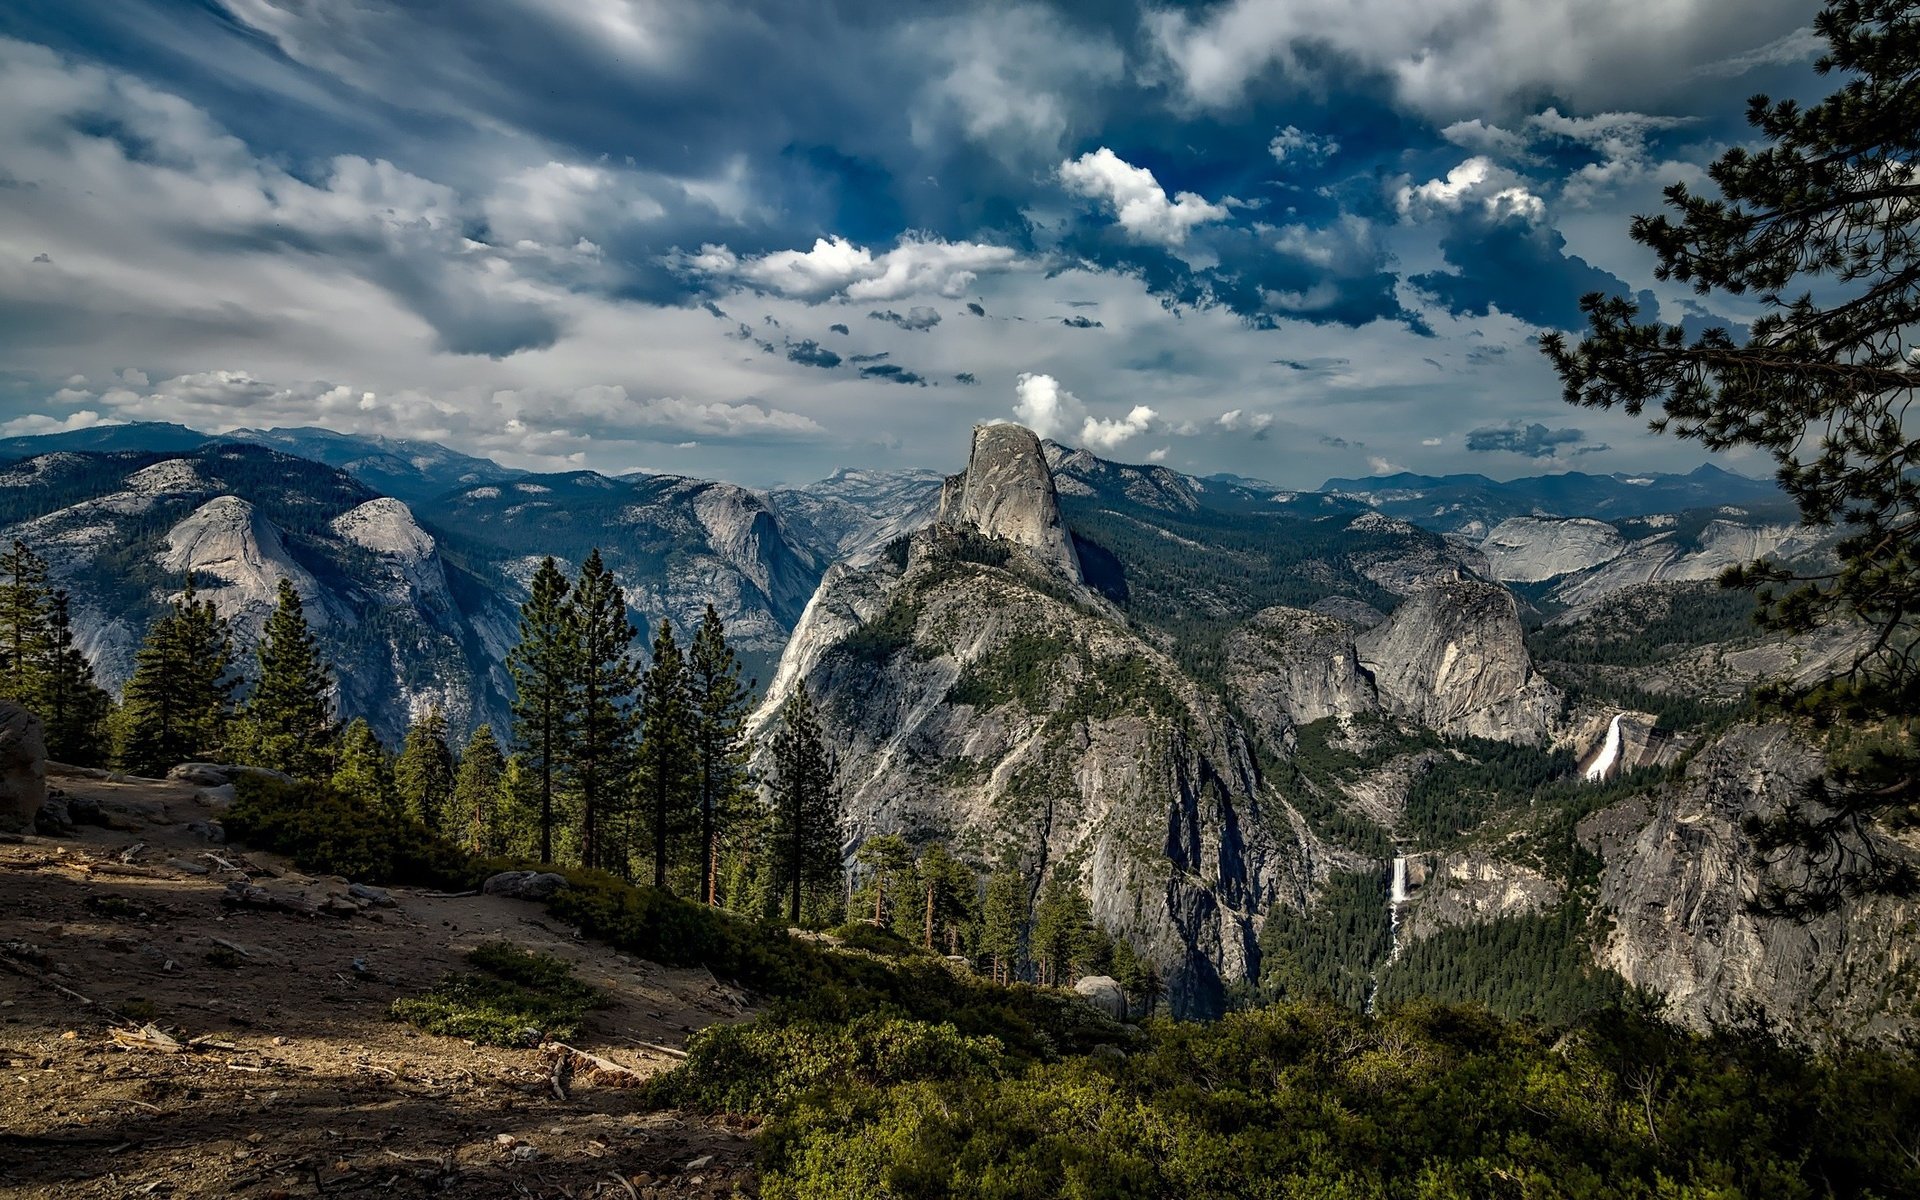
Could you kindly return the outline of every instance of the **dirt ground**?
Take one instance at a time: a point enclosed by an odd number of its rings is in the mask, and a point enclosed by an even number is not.
[[[387,1017],[393,999],[425,990],[483,941],[501,940],[575,962],[578,975],[614,997],[572,1045],[648,1075],[673,1065],[674,1056],[644,1045],[679,1047],[694,1029],[751,1015],[746,999],[705,971],[667,968],[621,955],[554,923],[541,905],[488,896],[443,897],[392,888],[390,905],[332,903],[343,915],[265,911],[222,904],[227,883],[245,879],[284,897],[343,898],[348,881],[300,875],[279,859],[215,843],[188,827],[212,817],[186,785],[55,777],[56,787],[100,802],[110,827],[83,827],[74,837],[0,841],[0,1196],[464,1197],[727,1196],[750,1186],[751,1130],[740,1122],[644,1111],[632,1090],[579,1071],[555,1087],[552,1052],[501,1049],[422,1034]],[[171,1052],[116,1041],[150,1023],[187,1047]]]

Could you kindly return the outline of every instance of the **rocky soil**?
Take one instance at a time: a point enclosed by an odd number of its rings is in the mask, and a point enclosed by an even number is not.
[[[108,824],[58,839],[6,834],[0,841],[0,1197],[243,1196],[631,1197],[732,1195],[748,1176],[750,1128],[641,1107],[627,1080],[577,1071],[555,1083],[556,1051],[500,1049],[420,1033],[387,1017],[393,1000],[425,991],[481,943],[500,940],[565,959],[611,998],[572,1045],[645,1075],[670,1067],[690,1031],[749,1015],[744,998],[700,969],[667,968],[621,955],[553,922],[540,906],[495,896],[444,896],[391,888],[389,904],[348,896],[348,880],[306,877],[273,857],[210,842],[187,827],[209,819],[190,784],[55,777],[61,790],[98,805]],[[314,915],[225,903],[233,882],[247,882]]]

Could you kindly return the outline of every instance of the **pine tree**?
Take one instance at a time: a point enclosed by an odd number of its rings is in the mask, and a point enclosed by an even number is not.
[[[634,763],[635,695],[640,676],[630,650],[637,632],[628,620],[625,594],[617,579],[607,570],[596,547],[582,565],[571,602],[580,651],[577,663],[578,726],[572,753],[572,767],[581,803],[582,858],[587,867],[615,866],[615,857],[608,833],[616,807],[627,793]],[[627,868],[623,852],[618,865]]]
[[[541,863],[552,863],[556,789],[563,783],[577,725],[578,634],[566,603],[569,584],[552,557],[546,558],[533,576],[530,598],[521,607],[519,641],[507,657],[516,691],[513,708],[515,744],[536,779],[538,845]]]
[[[444,715],[438,704],[433,704],[409,726],[402,751],[394,767],[395,790],[402,812],[432,831],[441,832],[451,810],[455,783],[455,766]]]
[[[303,602],[291,581],[283,578],[278,585],[276,608],[267,620],[257,652],[258,678],[243,712],[242,733],[248,762],[305,779],[325,778],[333,766],[330,748],[334,728],[329,693],[331,687],[330,672],[305,617]]]
[[[642,679],[640,762],[641,791],[647,806],[652,843],[655,888],[666,888],[669,849],[674,839],[687,829],[687,802],[694,780],[687,664],[668,620],[662,619],[652,645],[652,660]]]
[[[227,622],[218,615],[211,602],[199,599],[191,574],[183,592],[155,622],[136,656],[136,667],[123,692],[117,757],[128,771],[157,776],[182,761],[224,758],[233,712],[233,693],[240,680],[233,675],[231,637]]]
[[[42,697],[51,601],[46,563],[21,540],[15,539],[8,550],[0,554],[0,696],[31,706]]]
[[[799,925],[806,892],[839,882],[841,875],[839,813],[834,788],[834,764],[826,748],[813,703],[802,684],[781,710],[781,727],[773,742],[774,777],[771,782],[774,813],[774,836],[782,880],[788,896],[789,923]]]
[[[33,707],[43,719],[48,756],[57,761],[84,766],[97,766],[104,760],[106,751],[106,722],[111,709],[111,696],[96,684],[91,664],[73,642],[67,592],[58,590],[52,594],[41,669],[39,695]]]
[[[979,917],[979,881],[974,869],[952,855],[943,844],[929,844],[920,857],[916,868],[924,906],[921,935],[923,947],[930,951],[943,944],[949,954],[960,954],[963,931]]]
[[[996,982],[1010,983],[1016,974],[1029,912],[1027,883],[1013,864],[1009,861],[990,874],[985,893],[982,916],[981,952],[989,958],[992,976]]]
[[[890,924],[889,917],[902,903],[897,893],[913,871],[914,859],[911,848],[899,834],[885,834],[866,839],[856,851],[856,861],[868,868],[870,874],[865,891],[871,898],[873,923],[884,927]]]
[[[1048,876],[1035,906],[1032,933],[1032,952],[1043,984],[1058,986],[1068,982],[1075,966],[1084,963],[1098,940],[1092,920],[1090,905],[1071,872],[1057,869]]]
[[[355,718],[346,725],[337,741],[331,783],[334,789],[347,796],[362,800],[382,812],[397,812],[391,757],[365,718]]]
[[[454,789],[453,815],[447,831],[450,835],[463,833],[469,849],[476,854],[495,855],[504,852],[506,845],[500,810],[505,799],[507,764],[490,726],[482,723],[471,735],[459,762]]]
[[[741,664],[726,640],[724,625],[713,605],[708,604],[687,656],[694,755],[698,774],[700,816],[701,898],[707,904],[717,903],[715,871],[721,842],[746,805],[749,777],[745,727],[754,682],[741,683]]]

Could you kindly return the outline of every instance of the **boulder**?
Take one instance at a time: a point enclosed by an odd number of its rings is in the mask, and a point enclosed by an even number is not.
[[[1074,983],[1074,990],[1079,996],[1096,1009],[1117,1020],[1126,1020],[1129,1014],[1127,1001],[1124,990],[1116,979],[1106,976],[1086,976]]]
[[[554,872],[512,871],[492,875],[483,882],[482,891],[487,894],[527,900],[544,901],[560,890],[569,886],[564,876]]]
[[[178,765],[167,772],[167,779],[200,787],[222,787],[230,782],[226,769],[216,764],[192,762]]]
[[[215,811],[224,811],[231,807],[237,798],[235,787],[230,783],[217,786],[199,788],[194,797],[196,802]]]
[[[19,831],[32,824],[48,797],[46,778],[46,755],[42,725],[38,717],[16,704],[0,701],[0,827]]]

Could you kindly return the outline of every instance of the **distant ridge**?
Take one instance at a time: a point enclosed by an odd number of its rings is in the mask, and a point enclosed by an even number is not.
[[[1438,531],[1480,534],[1511,516],[1580,516],[1611,520],[1723,506],[1789,510],[1789,500],[1772,480],[1750,478],[1707,463],[1689,473],[1619,473],[1600,475],[1573,472],[1497,481],[1480,474],[1458,474],[1435,477],[1407,472],[1364,478],[1330,478],[1322,484],[1320,491],[1361,501],[1389,515]]]

